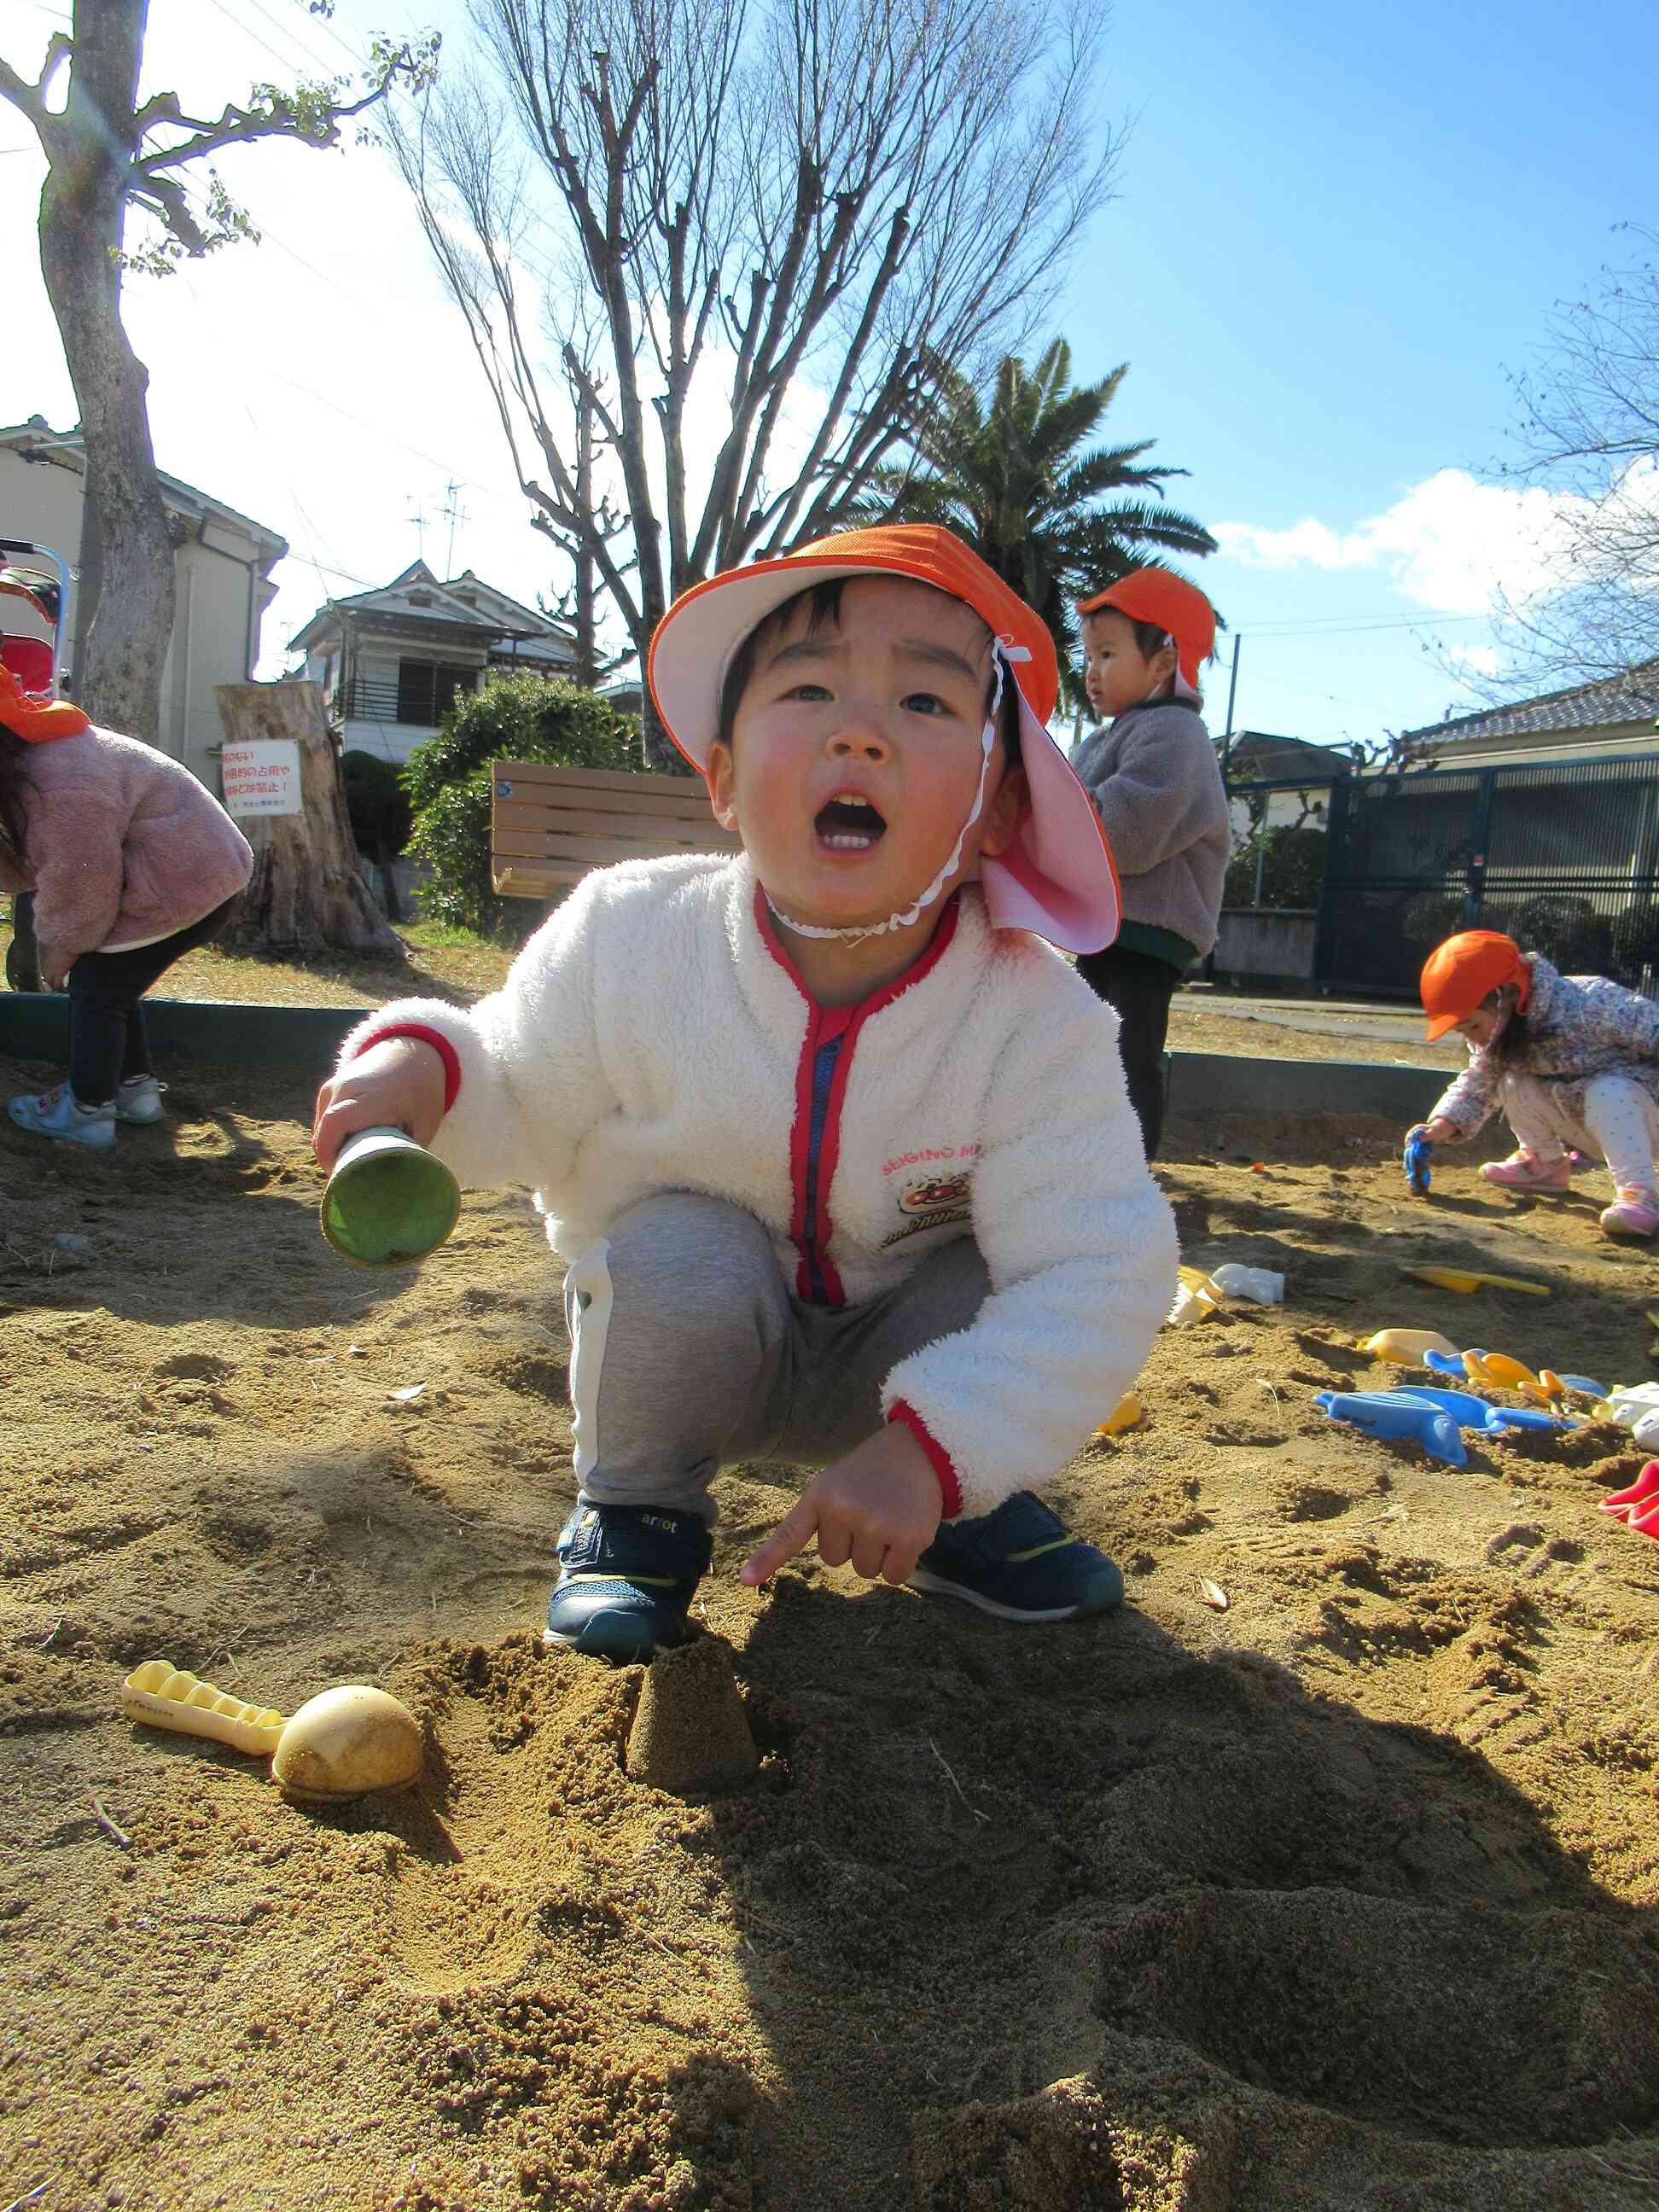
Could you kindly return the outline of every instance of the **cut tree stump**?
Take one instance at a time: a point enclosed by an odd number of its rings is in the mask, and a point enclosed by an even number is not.
[[[304,813],[295,817],[252,816],[238,821],[255,854],[252,876],[222,935],[222,944],[258,947],[302,957],[337,950],[404,957],[405,948],[372,897],[352,832],[319,685],[307,680],[216,685],[216,694],[228,744],[283,738],[299,743]]]

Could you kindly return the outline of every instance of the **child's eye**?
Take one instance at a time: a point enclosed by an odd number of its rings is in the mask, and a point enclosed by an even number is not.
[[[906,710],[930,716],[949,715],[954,711],[950,705],[936,695],[925,692],[917,692],[905,696],[901,703]]]
[[[810,681],[805,681],[792,687],[783,695],[786,699],[811,703],[817,703],[829,700],[832,696],[827,687],[821,684]]]

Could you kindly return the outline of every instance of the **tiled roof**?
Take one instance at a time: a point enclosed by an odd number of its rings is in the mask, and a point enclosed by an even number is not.
[[[1517,736],[1594,730],[1618,725],[1659,719],[1659,657],[1608,678],[1406,732],[1405,738],[1441,747]]]
[[[1352,761],[1345,754],[1312,742],[1278,733],[1246,730],[1234,733],[1228,757],[1230,776],[1237,781],[1251,775],[1266,780],[1304,775],[1345,778],[1355,773]]]

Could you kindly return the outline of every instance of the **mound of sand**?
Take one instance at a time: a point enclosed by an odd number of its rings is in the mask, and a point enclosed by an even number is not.
[[[115,1162],[56,1155],[0,1127],[0,1535],[6,1604],[0,1674],[0,2201],[49,2181],[46,2209],[343,2206],[377,2212],[1341,2212],[1412,2207],[1596,2212],[1659,2203],[1658,1548],[1595,1510],[1643,1462],[1618,1429],[1478,1443],[1460,1471],[1328,1423],[1310,1405],[1319,1387],[1387,1379],[1351,1346],[1369,1328],[1407,1322],[1611,1381],[1647,1375],[1655,1267],[1599,1240],[1590,1196],[1517,1206],[1449,1165],[1427,1205],[1407,1198],[1381,1124],[1177,1127],[1165,1176],[1191,1255],[1283,1270],[1289,1300],[1162,1336],[1142,1383],[1147,1425],[1085,1453],[1060,1502],[1129,1570],[1133,1607],[1115,1620],[1024,1632],[804,1561],[750,1594],[733,1570],[791,1494],[757,1468],[726,1476],[702,1643],[641,1705],[641,1674],[540,1650],[536,1632],[570,1482],[557,1285],[524,1200],[470,1197],[454,1241],[419,1273],[358,1273],[321,1243],[301,1097],[207,1073],[176,1088],[173,1129],[125,1133]],[[287,1711],[331,1680],[380,1680],[421,1717],[428,1759],[416,1790],[319,1814],[283,1803],[256,1763],[115,1717],[119,1677],[153,1656]],[[1553,1297],[1464,1299],[1407,1283],[1400,1267],[1432,1258],[1538,1278]],[[753,1774],[701,1780],[747,1742]]]

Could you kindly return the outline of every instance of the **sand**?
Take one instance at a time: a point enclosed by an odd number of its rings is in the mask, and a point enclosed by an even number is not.
[[[0,2205],[46,2183],[45,2209],[343,2207],[374,2212],[1353,2212],[1356,2207],[1592,2212],[1659,2204],[1659,1547],[1595,1510],[1644,1460],[1616,1428],[1477,1446],[1461,1472],[1328,1423],[1310,1405],[1320,1386],[1389,1378],[1351,1347],[1364,1329],[1406,1322],[1613,1380],[1648,1376],[1656,1266],[1598,1238],[1592,1196],[1515,1204],[1448,1163],[1428,1204],[1407,1195],[1382,1123],[1176,1125],[1164,1174],[1191,1256],[1282,1268],[1289,1300],[1161,1336],[1142,1382],[1146,1427],[1087,1450],[1059,1486],[1065,1510],[1127,1565],[1132,1606],[1115,1620],[1025,1632],[802,1561],[750,1594],[734,1566],[792,1495],[769,1470],[726,1475],[715,1565],[701,1597],[713,1708],[659,1700],[647,1781],[627,1771],[643,1674],[539,1650],[535,1632],[571,1483],[556,1283],[523,1197],[470,1197],[453,1243],[422,1272],[374,1276],[344,1267],[319,1237],[301,1097],[199,1068],[175,1082],[171,1128],[124,1133],[117,1161],[61,1155],[0,1126]],[[380,1681],[421,1718],[428,1758],[415,1790],[321,1812],[284,1803],[257,1762],[116,1717],[121,1675],[154,1656],[286,1711],[331,1680]],[[1537,1278],[1553,1296],[1462,1298],[1405,1282],[1401,1265],[1434,1257]],[[759,1755],[752,1779],[691,1790],[708,1746],[742,1744]],[[0,1061],[7,1090],[47,1072]]]

